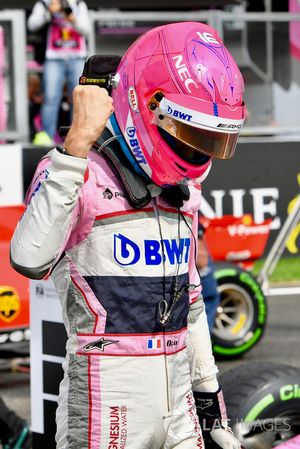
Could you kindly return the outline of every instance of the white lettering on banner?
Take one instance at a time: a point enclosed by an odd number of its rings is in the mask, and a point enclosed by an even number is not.
[[[276,188],[257,188],[249,190],[253,198],[254,220],[257,223],[262,223],[265,219],[267,214],[271,215],[272,217],[276,217],[277,211],[277,206],[276,201],[279,197],[279,190]],[[276,229],[280,228],[280,218],[278,217],[274,219],[271,225],[271,229]],[[265,202],[265,198],[271,198],[270,202]]]
[[[213,218],[217,217],[217,216],[214,209],[213,209],[205,198],[203,194],[202,193],[201,199],[201,203],[200,210],[202,214],[203,215],[208,218]]]
[[[211,192],[211,196],[215,199],[215,212],[217,217],[222,216],[223,214],[223,199],[225,195],[226,192],[223,190],[216,190]]]
[[[234,190],[229,190],[229,194],[232,198],[233,211],[233,215],[237,217],[242,216],[244,213],[243,202],[243,198],[245,195],[246,191],[242,189],[238,189]]]
[[[182,62],[183,58],[183,55],[175,55],[177,56],[173,56],[173,60],[176,60],[175,64],[178,74],[180,78],[184,83],[186,88],[189,92],[189,93],[193,93],[192,92],[189,86],[191,85],[191,84],[195,86],[196,89],[198,89],[198,86],[194,80],[192,79],[187,67],[185,63]]]
[[[277,216],[277,201],[279,198],[279,188],[255,188],[248,191],[252,198],[252,206],[254,222],[257,223],[261,223],[268,218],[272,218],[270,229],[273,230],[279,229],[281,224],[280,217]],[[201,213],[208,218],[218,218],[224,216],[224,201],[227,197],[225,190],[213,190],[209,193],[214,200],[214,204],[210,205],[203,195],[201,201]],[[239,217],[245,214],[243,202],[247,192],[242,189],[231,189],[228,193],[232,200],[231,202],[232,208],[232,215]]]
[[[258,225],[254,226],[248,225],[241,224],[237,225],[232,225],[227,227],[229,235],[233,237],[238,236],[260,235],[267,235],[269,232],[269,225]]]
[[[211,33],[207,32],[202,33],[200,32],[196,32],[196,33],[201,40],[207,43],[209,43],[220,44],[220,43]]]
[[[48,395],[44,391],[44,383],[53,382],[50,378],[51,374],[43,369],[43,362],[46,360],[52,363],[62,363],[64,359],[56,355],[51,355],[44,353],[44,349],[42,344],[43,338],[43,322],[61,323],[61,328],[63,327],[62,320],[62,311],[60,301],[58,297],[56,289],[51,279],[45,280],[30,280],[30,286],[31,342],[30,354],[31,358],[30,362],[31,368],[30,374],[31,380],[31,401],[33,413],[31,419],[32,430],[40,435],[45,433],[44,425],[45,421],[44,408],[44,401]],[[62,343],[64,345],[63,337],[56,335],[59,348]],[[51,339],[53,336],[48,329],[46,337]],[[51,394],[51,401],[55,401],[57,397]]]

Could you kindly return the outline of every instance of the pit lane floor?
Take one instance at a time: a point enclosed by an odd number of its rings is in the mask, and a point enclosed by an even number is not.
[[[222,372],[248,362],[255,361],[266,361],[289,364],[300,368],[300,295],[291,295],[287,296],[274,296],[270,297],[268,302],[269,308],[269,315],[267,327],[264,337],[258,345],[242,358],[231,361],[219,361],[218,364],[221,373]],[[0,362],[0,394],[9,406],[30,422],[30,373],[12,372],[8,362],[2,359]]]

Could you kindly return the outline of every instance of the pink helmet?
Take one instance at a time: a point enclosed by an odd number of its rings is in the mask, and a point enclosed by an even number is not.
[[[225,47],[215,30],[206,24],[194,22],[181,22],[158,27],[151,30],[140,37],[128,50],[123,57],[118,68],[120,83],[113,93],[116,120],[131,152],[139,166],[159,186],[174,185],[187,179],[204,178],[208,172],[211,164],[211,157],[224,159],[232,157],[245,116],[245,106],[242,99],[244,88],[242,76],[233,58]]]

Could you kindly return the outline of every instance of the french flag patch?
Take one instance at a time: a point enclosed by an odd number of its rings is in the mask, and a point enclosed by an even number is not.
[[[150,349],[158,349],[162,348],[162,341],[161,339],[157,339],[153,338],[155,339],[148,339],[147,342],[147,348]]]

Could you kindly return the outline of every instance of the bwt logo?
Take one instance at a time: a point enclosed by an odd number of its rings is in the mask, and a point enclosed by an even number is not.
[[[126,132],[128,136],[128,137],[133,138],[135,136],[136,132],[136,128],[132,126],[130,126],[126,128]]]
[[[167,108],[167,112],[168,114],[180,119],[187,121],[190,121],[192,117],[192,115],[188,114],[178,110],[172,109],[168,104]]]
[[[129,145],[138,163],[148,164],[147,163],[147,162],[140,147],[139,143],[136,137],[136,128],[131,126],[130,126],[126,128],[126,132],[129,139],[128,138]]]
[[[145,265],[160,265],[163,261],[163,252],[165,255],[165,259],[172,265],[186,263],[188,262],[190,247],[190,238],[181,238],[178,242],[175,238],[170,240],[164,239],[162,241],[156,240],[144,240],[144,242],[139,245],[120,233],[113,236],[114,240],[114,258],[117,263],[123,266],[136,265],[140,260],[144,261]],[[163,245],[164,251],[161,249]]]

